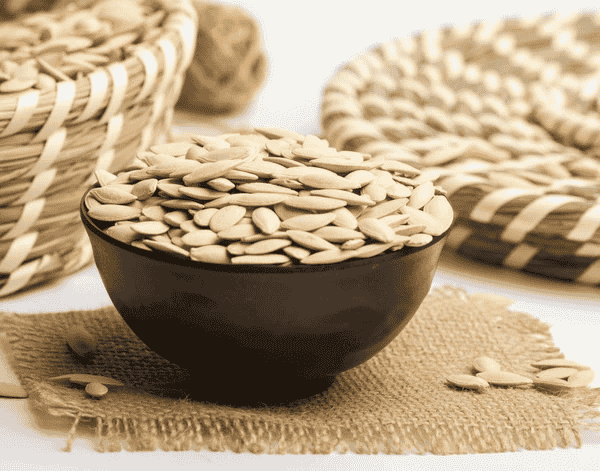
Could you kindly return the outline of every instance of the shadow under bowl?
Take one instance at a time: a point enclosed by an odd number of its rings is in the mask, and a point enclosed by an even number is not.
[[[409,322],[429,292],[445,239],[445,234],[435,238],[429,245],[416,248],[407,247],[395,252],[328,265],[297,265],[286,267],[249,265],[217,265],[198,262],[164,253],[146,251],[116,240],[103,233],[102,223],[90,219],[82,198],[80,210],[83,223],[90,240],[96,265],[108,294],[120,315],[135,334],[154,352],[186,370],[191,377],[190,388],[195,399],[229,405],[280,404],[311,396],[327,389],[338,374],[364,363],[388,345]]]

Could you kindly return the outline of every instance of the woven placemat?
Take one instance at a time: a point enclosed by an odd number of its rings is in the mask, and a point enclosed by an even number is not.
[[[598,428],[600,389],[584,388],[561,397],[529,387],[502,388],[492,387],[482,393],[451,388],[444,380],[449,373],[469,373],[472,359],[483,354],[497,359],[505,370],[532,377],[535,370],[529,365],[536,360],[563,357],[549,335],[549,326],[526,314],[506,310],[507,303],[485,295],[469,295],[454,286],[432,290],[411,322],[391,344],[365,364],[341,374],[327,391],[287,406],[255,408],[236,408],[211,404],[179,396],[168,387],[186,374],[147,349],[129,330],[112,307],[97,310],[41,314],[0,314],[0,331],[5,331],[11,347],[10,364],[29,394],[31,403],[55,416],[73,418],[68,450],[82,425],[88,422],[95,426],[97,451],[137,450],[202,450],[289,454],[342,452],[403,454],[408,453],[457,454],[578,447],[582,445],[580,433],[583,429]],[[112,390],[101,401],[88,398],[82,389],[45,381],[49,377],[75,372],[99,374],[122,380],[127,386]],[[73,324],[82,324],[99,338],[101,346],[95,358],[85,366],[74,359],[65,345],[64,332]]]

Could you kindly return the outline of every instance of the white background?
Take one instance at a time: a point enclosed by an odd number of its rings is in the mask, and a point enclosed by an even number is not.
[[[261,25],[265,49],[269,57],[269,75],[266,85],[243,115],[228,119],[227,124],[253,126],[278,126],[304,133],[320,133],[319,108],[323,86],[343,63],[379,42],[440,24],[461,24],[478,19],[494,19],[510,16],[527,16],[556,10],[567,13],[596,8],[595,2],[573,1],[511,1],[489,2],[456,0],[452,2],[409,2],[373,0],[359,3],[323,0],[295,2],[256,0],[249,2],[229,2],[243,7],[257,18]],[[0,404],[0,471],[42,470],[98,470],[143,468],[202,469],[328,470],[401,469],[503,469],[586,470],[597,469],[600,464],[600,433],[585,433],[583,449],[458,456],[386,456],[382,455],[276,456],[206,452],[97,454],[86,438],[76,439],[72,453],[61,452],[69,425],[49,417],[33,415],[27,406],[27,401],[1,399]],[[444,254],[433,286],[448,284],[460,286],[470,292],[493,292],[515,300],[514,309],[532,314],[550,324],[554,341],[569,358],[589,365],[600,373],[600,358],[597,345],[600,333],[600,289],[543,280],[520,273],[486,267]],[[108,305],[109,301],[95,268],[91,267],[75,275],[39,289],[0,300],[0,310],[12,312],[36,312],[91,308]],[[190,122],[190,115],[178,115],[177,131],[186,132],[199,129],[200,123]],[[0,381],[16,381],[0,348]],[[593,386],[600,386],[597,378]]]

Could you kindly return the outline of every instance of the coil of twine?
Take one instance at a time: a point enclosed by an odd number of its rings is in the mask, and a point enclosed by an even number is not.
[[[113,172],[127,167],[138,152],[165,138],[171,125],[173,110],[194,51],[197,34],[197,13],[188,0],[82,0],[41,12],[23,14],[8,22],[0,23],[0,203],[0,298],[71,272],[92,261],[91,251],[79,219],[79,204],[82,194],[95,180],[94,172],[101,169]]]
[[[428,30],[380,44],[343,65],[325,87],[321,107],[321,122],[325,138],[338,149],[365,152],[377,157],[403,161],[421,169],[425,176],[445,190],[455,211],[455,221],[445,247],[471,259],[569,281],[600,285],[600,120],[598,99],[600,87],[600,13],[581,12],[571,15],[542,15],[531,18],[513,18]]]
[[[263,48],[259,25],[256,19],[245,9],[231,5],[200,0],[193,0],[193,4],[197,11],[199,19],[197,45],[194,57],[187,73],[178,106],[202,115],[224,115],[236,113],[243,110],[265,82],[267,71],[267,58]]]

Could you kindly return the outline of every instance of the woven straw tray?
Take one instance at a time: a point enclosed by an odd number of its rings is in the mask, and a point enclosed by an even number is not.
[[[6,36],[0,44],[0,233],[0,297],[66,274],[91,261],[91,251],[79,219],[78,208],[81,195],[95,180],[94,171],[104,169],[113,172],[125,168],[138,152],[163,139],[170,128],[173,110],[194,52],[197,32],[197,13],[188,0],[134,0],[116,2],[112,0],[81,0],[49,11],[20,16],[10,23],[0,23],[0,35]],[[25,90],[13,89],[7,85],[17,73],[15,67],[27,62],[33,66],[38,82]],[[24,38],[25,45],[11,45],[10,36]],[[140,21],[127,28],[137,13]],[[78,44],[87,44],[82,49],[72,50]],[[42,71],[47,82],[40,81]]]
[[[445,247],[471,259],[564,280],[600,285],[600,120],[598,99],[600,87],[600,13],[583,12],[567,16],[547,15],[530,18],[512,18],[429,30],[374,46],[340,67],[324,88],[320,120],[325,138],[339,150],[353,150],[409,163],[423,171],[421,179],[429,179],[446,191],[455,211],[455,221]]]

